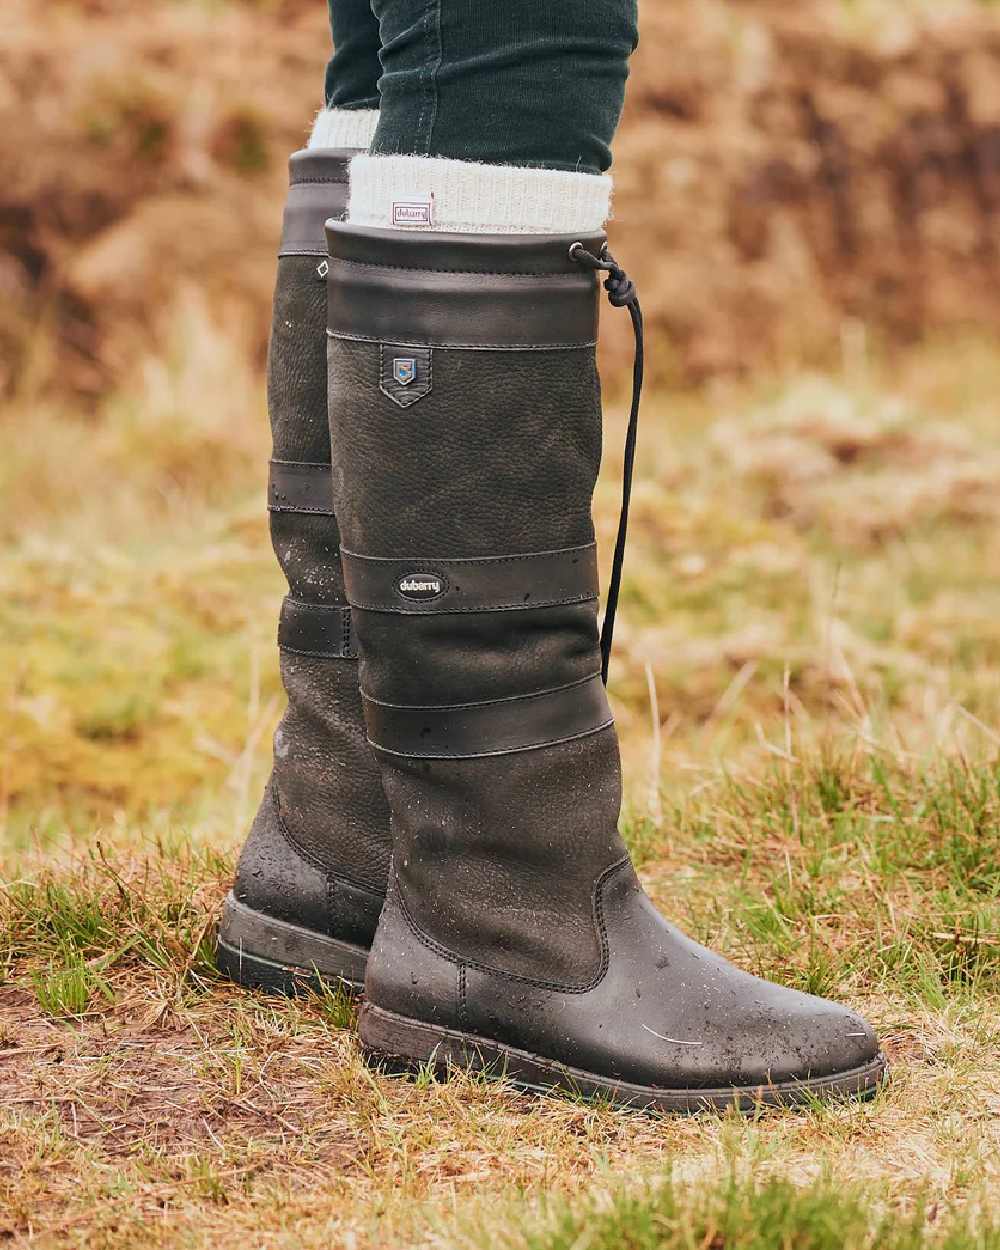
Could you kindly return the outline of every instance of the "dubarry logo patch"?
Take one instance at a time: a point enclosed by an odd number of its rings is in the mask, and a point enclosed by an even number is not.
[[[424,601],[436,598],[442,594],[446,588],[444,580],[441,576],[431,573],[418,572],[405,574],[397,583],[397,592],[405,598],[416,601]]]
[[[406,386],[413,382],[417,375],[417,363],[414,357],[395,357],[392,363],[393,379],[401,385]]]

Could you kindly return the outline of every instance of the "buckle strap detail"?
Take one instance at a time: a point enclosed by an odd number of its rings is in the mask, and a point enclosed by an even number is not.
[[[278,629],[278,646],[284,652],[319,658],[342,659],[357,659],[357,652],[354,644],[351,611],[349,606],[341,604],[311,604],[288,596],[283,600]]]
[[[268,498],[268,511],[303,513],[333,516],[331,473],[330,463],[299,462],[278,460],[271,460],[269,467]]]
[[[549,746],[600,731],[614,722],[599,672],[578,683],[535,694],[481,703],[439,707],[397,706],[379,702],[362,693],[369,739],[372,746],[389,754],[418,758],[467,758],[500,755]]]
[[[554,551],[479,558],[441,559],[369,557],[341,550],[348,599],[356,609],[407,615],[448,614],[532,609],[596,600],[599,594],[596,543]]]

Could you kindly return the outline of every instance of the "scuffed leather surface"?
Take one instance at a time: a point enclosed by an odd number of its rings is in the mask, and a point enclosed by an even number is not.
[[[404,906],[425,934],[457,959],[560,984],[586,985],[599,973],[600,946],[591,897],[596,878],[626,853],[616,828],[621,793],[617,746],[612,728],[559,746],[493,758],[458,761],[394,759],[382,767],[386,790],[394,818],[394,863]]]
[[[321,603],[345,603],[343,576],[339,556],[339,535],[332,517],[317,515],[271,512],[270,517],[270,530],[273,549],[294,597],[305,601]]]
[[[410,412],[401,410],[379,391],[380,357],[378,344],[329,339],[329,385],[331,429],[338,455],[333,477],[335,507],[348,550],[364,555],[429,558],[513,554],[589,544],[594,539],[590,502],[602,455],[599,387],[594,350],[546,352],[434,350],[434,391]]]
[[[388,816],[377,764],[367,740],[354,662],[307,657],[286,653],[281,654],[281,672],[289,703],[274,738],[274,778],[283,817],[296,842],[332,875],[384,892],[389,853]]]
[[[308,857],[283,828],[282,811],[269,784],[239,861],[233,893],[239,902],[273,917],[365,948],[371,945],[383,902],[383,891],[366,889],[328,875],[325,864]]]
[[[279,259],[268,356],[267,393],[275,460],[317,462],[330,462],[330,439],[326,408],[326,283],[317,272],[317,260],[311,257],[288,256]]]
[[[390,614],[352,610],[355,630],[361,629],[367,644],[363,672],[366,692],[383,701],[411,705],[463,703],[474,699],[507,698],[530,694],[544,684],[549,689],[585,679],[601,667],[595,656],[599,636],[593,602],[526,611],[407,617],[404,623]]]

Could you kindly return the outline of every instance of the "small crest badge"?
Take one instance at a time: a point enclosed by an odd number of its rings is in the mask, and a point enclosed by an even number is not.
[[[379,357],[379,389],[391,402],[403,409],[409,408],[430,392],[432,387],[432,347],[401,343],[381,343]]]

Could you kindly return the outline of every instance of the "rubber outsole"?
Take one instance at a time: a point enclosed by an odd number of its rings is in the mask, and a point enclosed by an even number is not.
[[[241,985],[291,996],[319,988],[321,984],[339,983],[351,994],[361,994],[368,950],[269,916],[239,903],[230,892],[225,901],[218,934],[216,965],[219,971]]]
[[[640,1110],[684,1114],[732,1109],[748,1113],[763,1107],[792,1107],[814,1104],[818,1101],[861,1100],[873,1097],[888,1078],[888,1064],[881,1053],[870,1064],[842,1073],[790,1082],[756,1086],[709,1089],[670,1089],[624,1083],[558,1063],[533,1054],[455,1030],[425,1024],[368,1004],[362,1007],[359,1024],[363,1056],[370,1065],[381,1070],[403,1074],[429,1065],[441,1077],[453,1070],[481,1073],[503,1079],[520,1089],[538,1094],[562,1094]]]

